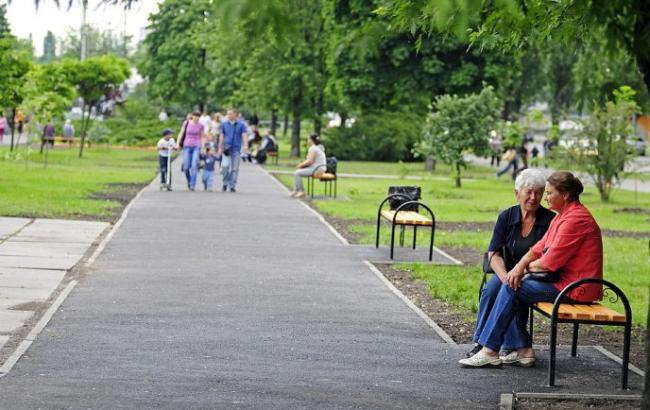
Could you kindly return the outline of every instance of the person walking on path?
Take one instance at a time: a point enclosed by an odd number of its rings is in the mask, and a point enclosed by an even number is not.
[[[308,138],[308,146],[309,146],[306,160],[297,165],[297,169],[294,174],[295,178],[294,190],[289,195],[296,198],[301,198],[305,196],[304,187],[302,183],[302,178],[310,176],[319,171],[325,172],[326,168],[326,158],[325,153],[320,144],[320,140],[317,134],[311,134]]]
[[[51,121],[49,121],[43,130],[41,147],[40,149],[40,153],[42,153],[43,149],[46,144],[49,144],[50,148],[54,146],[55,132],[55,128]]]
[[[196,184],[198,172],[198,167],[201,144],[204,132],[204,126],[199,122],[200,112],[192,112],[191,120],[186,121],[179,145],[182,149],[183,157],[183,168],[186,175],[188,187],[190,191],[194,191]]]
[[[248,153],[246,126],[242,121],[238,119],[238,110],[234,107],[230,107],[227,112],[227,120],[222,123],[219,141],[218,155],[221,159],[222,185],[222,192],[228,189],[232,192],[236,192],[238,172],[241,159],[240,153],[243,147],[243,152],[246,156]]]
[[[4,142],[3,141],[5,130],[6,129],[8,124],[6,119],[4,113],[0,112],[0,143]]]
[[[162,138],[158,141],[157,148],[159,155],[159,160],[161,179],[161,189],[172,190],[171,185],[172,173],[168,166],[173,149],[176,147],[176,142],[172,136],[174,132],[172,129],[167,128],[162,131]],[[169,183],[167,183],[167,178],[169,172]]]

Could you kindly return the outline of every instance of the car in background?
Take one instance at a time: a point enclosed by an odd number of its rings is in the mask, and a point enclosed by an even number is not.
[[[647,140],[640,136],[631,136],[626,139],[628,153],[641,156],[645,156],[647,147]]]

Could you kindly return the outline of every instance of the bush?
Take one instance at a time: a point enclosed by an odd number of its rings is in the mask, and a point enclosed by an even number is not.
[[[414,114],[399,112],[378,112],[366,113],[358,118],[351,128],[337,128],[327,129],[324,133],[324,143],[328,155],[335,155],[338,159],[349,160],[384,161],[413,160],[412,149],[419,139],[421,132],[422,120]]]
[[[161,137],[161,131],[165,128],[172,128],[176,133],[179,129],[180,125],[176,120],[169,120],[165,122],[161,122],[157,119],[153,120],[143,120],[132,123],[123,119],[116,118],[105,121],[105,125],[112,130],[109,138],[110,144],[117,145],[146,146],[154,146]]]

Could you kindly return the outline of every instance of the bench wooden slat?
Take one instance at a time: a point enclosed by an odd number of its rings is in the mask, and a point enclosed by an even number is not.
[[[321,174],[314,176],[316,179],[325,180],[332,180],[336,179],[336,175],[329,173],[324,173],[322,174]]]
[[[594,303],[592,304],[561,304],[558,313],[558,318],[565,319],[603,321],[625,322],[625,315],[619,313],[609,308],[598,303]],[[539,302],[535,306],[549,316],[552,314],[553,304],[546,302]]]
[[[413,225],[432,226],[432,220],[414,211],[400,211],[395,221],[396,224],[405,225]],[[383,217],[391,221],[392,221],[396,211],[390,210],[384,210],[380,213]]]

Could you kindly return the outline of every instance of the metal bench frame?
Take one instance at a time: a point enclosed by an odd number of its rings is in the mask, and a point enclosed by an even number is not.
[[[338,178],[336,174],[331,174],[334,175],[334,179],[322,179],[316,175],[322,168],[327,169],[327,165],[320,165],[313,171],[312,175],[307,177],[307,193],[313,200],[315,191],[314,180],[317,179],[324,183],[324,196],[336,198],[337,196],[337,180]]]
[[[531,341],[533,337],[533,328],[534,310],[551,320],[550,349],[548,375],[548,387],[555,387],[555,377],[557,348],[557,329],[559,323],[573,323],[573,330],[571,352],[572,357],[577,357],[577,349],[579,325],[583,324],[620,326],[624,326],[624,336],[622,365],[621,386],[624,390],[628,388],[628,377],[632,313],[628,300],[624,293],[613,283],[602,279],[594,278],[586,278],[571,283],[560,292],[553,303],[553,309],[550,315],[535,305],[531,305],[529,311],[529,330]],[[562,318],[558,317],[560,306],[565,302],[571,304],[581,304],[570,300],[567,295],[572,291],[579,288],[584,290],[581,286],[588,283],[594,283],[603,285],[603,298],[615,303],[621,300],[625,311],[625,322],[614,321]],[[486,281],[487,273],[484,273],[479,293],[479,298]]]
[[[278,165],[279,157],[279,144],[276,143],[276,149],[273,151],[267,151],[267,157],[272,157],[274,162],[274,165]]]
[[[393,260],[394,254],[394,245],[395,229],[396,225],[401,225],[400,240],[400,245],[403,246],[404,242],[404,230],[407,225],[413,226],[413,243],[412,248],[416,249],[417,231],[418,224],[407,224],[395,223],[399,212],[409,205],[417,205],[427,210],[430,216],[432,222],[430,226],[431,228],[430,244],[429,249],[429,261],[432,261],[433,250],[435,231],[435,218],[434,214],[428,206],[418,201],[409,201],[402,204],[396,209],[392,219],[390,251],[390,259]],[[381,228],[382,209],[385,203],[392,198],[404,198],[404,195],[400,194],[392,194],[388,196],[380,203],[377,214],[376,239],[376,248],[379,248],[380,226]]]

